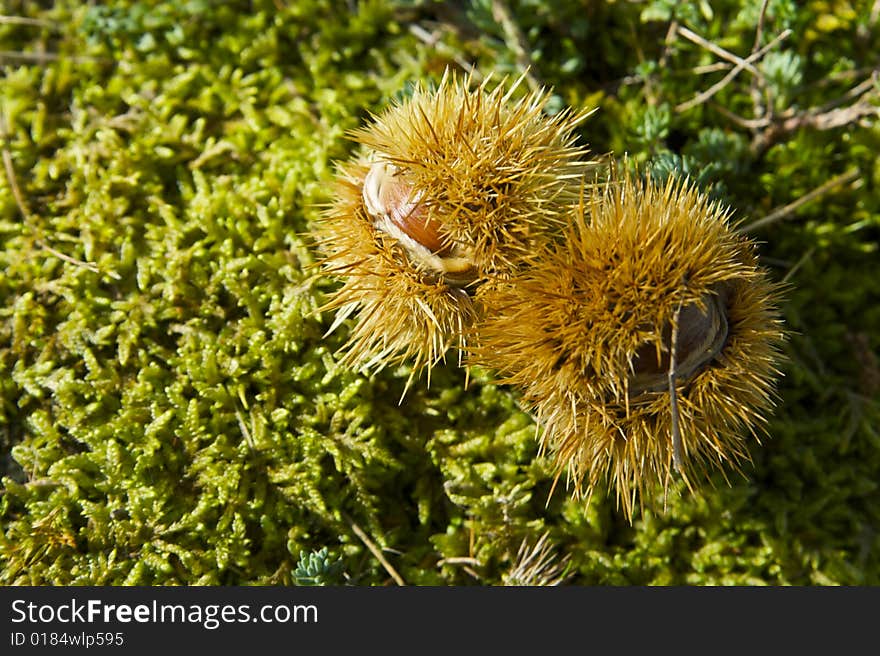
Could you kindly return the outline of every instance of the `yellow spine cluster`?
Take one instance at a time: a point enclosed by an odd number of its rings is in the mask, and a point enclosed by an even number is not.
[[[631,516],[638,496],[656,482],[666,486],[674,467],[689,485],[712,464],[735,466],[747,456],[745,435],[756,432],[771,407],[783,328],[773,301],[781,291],[758,266],[752,242],[730,229],[728,214],[693,188],[672,181],[661,187],[626,174],[613,177],[604,188],[594,190],[574,213],[563,240],[548,248],[540,264],[493,288],[483,299],[487,307],[477,329],[472,361],[498,370],[502,381],[521,389],[524,402],[542,420],[542,445],[574,484],[575,493],[588,495],[603,478],[610,484],[627,516]],[[680,464],[675,462],[675,431],[681,442]],[[676,332],[674,372],[671,345]]]
[[[774,302],[781,292],[758,265],[752,242],[731,229],[728,212],[686,184],[670,182],[664,186],[612,171],[598,184],[598,165],[576,141],[573,131],[589,112],[545,115],[546,91],[533,92],[517,102],[500,85],[492,91],[447,76],[433,92],[420,88],[351,135],[363,148],[353,160],[340,166],[333,199],[316,231],[325,272],[344,280],[324,308],[338,311],[335,325],[356,316],[342,358],[353,367],[369,371],[410,360],[414,373],[437,364],[451,347],[466,355],[467,362],[496,370],[502,382],[516,387],[543,427],[541,445],[572,482],[574,495],[588,497],[601,481],[611,485],[627,518],[655,482],[665,486],[676,469],[689,486],[713,464],[738,466],[748,455],[745,435],[755,435],[772,405],[783,327]]]
[[[463,352],[474,317],[474,302],[484,281],[510,276],[559,232],[581,180],[597,164],[587,158],[587,150],[575,144],[574,129],[588,114],[565,111],[549,118],[543,110],[550,96],[541,90],[514,102],[500,84],[489,92],[486,83],[471,91],[469,81],[446,76],[433,92],[418,86],[409,98],[396,104],[351,135],[363,148],[353,161],[339,166],[334,199],[315,231],[327,272],[345,280],[324,309],[339,311],[341,319],[356,312],[359,318],[344,350],[343,361],[356,369],[373,370],[411,360],[414,374],[441,361],[451,347]]]

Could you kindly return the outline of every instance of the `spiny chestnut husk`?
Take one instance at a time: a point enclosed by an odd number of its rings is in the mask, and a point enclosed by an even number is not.
[[[515,102],[501,84],[489,92],[485,83],[471,91],[469,81],[446,75],[434,91],[418,86],[409,98],[398,102],[350,135],[361,144],[360,154],[338,167],[332,201],[315,230],[324,272],[344,279],[322,310],[338,310],[335,326],[348,316],[357,315],[342,360],[357,369],[372,370],[406,361],[413,362],[413,373],[437,363],[451,347],[463,348],[466,330],[475,318],[474,299],[482,282],[489,277],[508,277],[530,260],[548,241],[560,235],[569,205],[577,198],[583,177],[598,164],[586,159],[587,150],[575,144],[574,128],[589,114],[565,111],[550,117],[543,111],[550,94],[539,90]]]
[[[516,385],[543,427],[540,446],[554,457],[559,474],[567,473],[575,496],[589,497],[599,483],[609,484],[628,519],[658,483],[665,490],[675,468],[692,491],[697,476],[708,476],[711,466],[738,465],[748,457],[747,436],[756,437],[766,414],[772,407],[784,332],[776,305],[781,290],[758,265],[753,243],[730,228],[728,212],[689,186],[671,181],[664,186],[623,173],[589,192],[578,205],[564,240],[550,247],[537,265],[506,281],[487,287],[482,299],[486,314],[477,327],[471,362],[496,369],[505,383]]]
[[[338,312],[329,333],[354,313],[357,317],[348,340],[342,350],[341,360],[354,368],[370,371],[411,360],[413,375],[424,368],[428,369],[442,359],[449,348],[464,345],[463,336],[476,317],[470,291],[464,286],[446,281],[441,273],[411,260],[404,244],[377,227],[363,200],[363,183],[371,169],[367,162],[354,162],[341,166],[335,187],[336,197],[333,207],[325,216],[317,235],[325,259],[322,263],[325,272],[343,277],[344,283],[321,309]]]

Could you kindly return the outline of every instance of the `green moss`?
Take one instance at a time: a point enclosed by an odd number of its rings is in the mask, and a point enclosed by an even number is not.
[[[723,76],[693,73],[718,57],[680,37],[665,55],[663,41],[673,9],[690,29],[743,57],[751,50],[759,3],[666,3],[509,3],[542,81],[553,84],[560,104],[601,106],[581,131],[593,148],[651,163],[659,174],[690,173],[734,206],[738,217],[756,219],[855,167],[858,181],[829,191],[757,234],[765,262],[779,279],[791,272],[785,315],[792,334],[778,411],[745,473],[694,495],[672,488],[666,512],[640,512],[631,527],[601,492],[587,504],[571,500],[537,452],[534,423],[489,373],[441,367],[401,398],[409,372],[403,369],[367,378],[342,369],[333,358],[345,329],[324,337],[332,319],[315,311],[335,282],[316,276],[308,234],[337,161],[351,153],[345,134],[417,79],[436,79],[453,60],[477,62],[479,70],[515,71],[516,57],[484,2],[452,17],[437,3],[362,2],[350,18],[347,3],[331,1],[224,3],[186,2],[15,3],[15,14],[45,21],[44,25],[0,24],[0,50],[4,56],[0,102],[9,129],[5,141],[26,207],[20,208],[7,175],[0,175],[0,406],[0,583],[76,584],[387,583],[391,578],[358,535],[363,530],[409,584],[499,583],[522,543],[546,532],[578,584],[877,584],[880,580],[880,405],[878,260],[880,130],[874,116],[832,131],[806,127],[760,149],[752,148],[754,135],[708,102],[681,113],[674,109]],[[832,12],[827,3],[770,2],[763,42],[790,26],[795,32],[765,66],[786,107],[806,109],[832,101],[859,82],[880,37],[866,10]],[[745,75],[718,93],[713,103],[745,114],[753,101]],[[431,28],[439,19],[442,48],[426,45],[409,27]]]

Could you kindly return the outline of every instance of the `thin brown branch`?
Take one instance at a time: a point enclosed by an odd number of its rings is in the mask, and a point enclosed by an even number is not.
[[[50,246],[40,239],[37,239],[35,243],[39,248],[60,259],[78,267],[84,268],[97,274],[105,274],[116,280],[122,279],[120,275],[112,271],[103,271],[94,263],[80,260],[64,253]]]
[[[755,39],[751,52],[753,54],[759,50],[761,41],[763,34],[764,24],[766,16],[766,12],[769,4],[769,0],[763,0],[760,10],[756,28]]]
[[[794,276],[799,269],[811,258],[815,251],[815,247],[812,247],[806,251],[799,259],[788,271],[782,279],[782,284],[788,283]]]
[[[840,106],[846,102],[863,96],[869,92],[876,89],[879,72],[876,68],[867,78],[840,96],[811,111],[814,113],[823,113]]]
[[[1,155],[6,177],[12,194],[23,220],[24,224],[35,233],[35,243],[39,248],[60,259],[74,265],[88,270],[98,274],[104,273],[114,279],[118,280],[122,277],[112,271],[102,272],[96,264],[79,260],[60,251],[47,244],[40,234],[40,230],[34,226],[33,216],[19,186],[11,153],[7,145],[7,141],[11,135],[5,112],[0,106],[0,140],[3,144]]]
[[[244,420],[243,416],[237,407],[235,409],[235,414],[238,421],[241,432],[244,437],[246,442],[252,451],[255,449],[255,446],[250,432]]]
[[[794,129],[806,126],[813,127],[819,130],[827,130],[837,128],[854,122],[865,116],[876,115],[880,116],[880,106],[874,105],[865,101],[861,101],[848,107],[837,109],[817,115],[807,115],[800,124],[796,124]]]
[[[678,33],[694,43],[700,46],[734,65],[738,65],[747,70],[753,74],[758,75],[759,71],[747,60],[723,48],[712,42],[707,40],[686,27],[678,27]]]
[[[757,156],[786,135],[805,127],[821,130],[829,130],[853,123],[866,116],[876,115],[880,116],[880,107],[865,99],[843,108],[837,108],[845,100],[862,97],[872,90],[876,74],[854,87],[843,95],[821,106],[797,113],[791,108],[775,117],[766,116],[750,119],[741,116],[715,102],[711,102],[712,108],[736,125],[755,133],[751,147],[752,152]]]
[[[686,38],[734,65],[740,65],[753,75],[751,84],[750,93],[753,99],[754,109],[754,115],[757,117],[765,115],[765,107],[772,109],[772,102],[768,85],[762,72],[746,60],[714,43],[707,40],[687,28],[682,28],[678,31]],[[750,54],[754,56],[759,50],[764,18],[768,0],[765,0],[760,13],[756,35],[756,39]],[[764,91],[763,98],[760,90]]]
[[[731,64],[726,62],[716,62],[711,64],[697,66],[690,69],[689,74],[698,75],[702,75],[722,71],[729,71],[731,68]]]
[[[406,582],[387,560],[384,556],[379,548],[359,526],[354,521],[349,519],[349,523],[353,531],[357,536],[365,545],[399,586],[406,586]]]
[[[442,559],[437,562],[437,566],[448,565],[462,565],[483,566],[476,558],[470,557],[451,557]]]
[[[868,66],[858,68],[833,72],[826,75],[819,79],[804,84],[801,88],[807,90],[812,90],[821,89],[845,81],[864,77],[865,75],[872,76],[877,74],[877,68]]]
[[[827,181],[815,189],[802,196],[794,201],[772,211],[764,217],[737,229],[741,233],[751,232],[757,229],[764,228],[786,218],[790,217],[796,210],[810,202],[826,194],[836,188],[854,181],[860,176],[860,170],[855,166],[845,172]]]
[[[753,103],[753,114],[755,118],[763,117],[765,116],[772,119],[774,112],[774,92],[767,84],[763,74],[760,73],[752,78],[750,86],[750,93]],[[756,53],[760,48],[769,0],[763,0],[759,13],[755,34],[755,40],[751,52]]]
[[[675,110],[680,113],[684,112],[707,101],[726,86],[745,68],[753,62],[759,59],[780,42],[792,34],[792,30],[786,29],[765,46],[736,65],[731,70],[724,78],[714,85],[700,93],[690,100],[676,106]]]
[[[18,16],[14,16],[0,15],[0,24],[17,25],[39,27],[43,27],[55,30],[59,30],[60,29],[58,24],[53,22],[44,20]]]
[[[421,41],[430,47],[435,49],[443,55],[451,58],[460,67],[467,72],[470,77],[475,83],[479,83],[483,81],[484,77],[477,68],[467,61],[454,49],[448,46],[440,40],[440,34],[437,32],[430,32],[425,29],[416,23],[409,24],[409,31]]]
[[[845,126],[869,115],[880,115],[880,107],[863,100],[845,108],[836,109],[822,113],[816,113],[812,110],[773,122],[767,129],[756,135],[750,147],[754,155],[758,156],[783,137],[802,128],[808,127],[820,130],[828,130]]]
[[[5,112],[0,107],[0,139],[3,143],[2,154],[3,163],[8,183],[14,199],[25,222],[29,223],[31,219],[31,213],[18,184],[14,168],[14,164],[11,153],[6,144],[9,137],[9,131],[6,119]]]
[[[866,116],[880,115],[878,107],[864,99],[854,102],[847,107],[839,108],[843,104],[862,98],[877,87],[878,69],[871,70],[871,75],[840,96],[818,107],[798,113],[791,109],[777,116],[773,111],[773,100],[768,86],[760,69],[752,64],[790,34],[791,30],[785,30],[765,46],[760,47],[768,1],[764,0],[760,10],[754,45],[748,58],[744,59],[705,39],[686,27],[679,27],[676,33],[735,65],[722,79],[690,100],[675,106],[676,111],[681,112],[708,101],[735,78],[741,70],[747,70],[753,74],[751,89],[754,105],[754,117],[750,119],[734,113],[714,102],[712,107],[738,126],[754,132],[751,151],[757,157],[778,140],[791,133],[804,127],[827,130],[850,124]]]
[[[710,106],[736,125],[743,128],[751,130],[757,130],[765,128],[770,124],[770,119],[766,117],[754,119],[747,119],[731,111],[717,103],[711,102]]]
[[[491,0],[491,8],[493,17],[499,24],[504,32],[506,45],[514,55],[518,66],[524,74],[529,86],[534,92],[544,86],[533,72],[534,66],[526,38],[516,21],[505,0]]]
[[[679,30],[679,24],[678,20],[673,18],[671,21],[664,40],[664,49],[658,62],[660,68],[665,68],[672,49],[672,45]]]
[[[54,61],[63,59],[71,61],[74,63],[97,63],[106,61],[98,58],[78,56],[69,56],[61,54],[45,52],[41,53],[33,53],[17,51],[0,51],[0,62],[6,61],[15,62],[34,62],[41,63]]]
[[[668,373],[668,385],[670,397],[672,456],[673,466],[676,472],[683,473],[682,444],[680,426],[680,419],[676,384],[677,374],[677,346],[679,330],[679,321],[682,302],[680,300],[674,313],[672,321],[670,349],[670,361]]]

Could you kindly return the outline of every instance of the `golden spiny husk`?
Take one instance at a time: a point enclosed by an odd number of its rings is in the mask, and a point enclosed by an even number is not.
[[[474,299],[482,282],[490,277],[507,277],[526,264],[546,243],[560,235],[569,205],[577,198],[584,176],[598,164],[585,159],[587,150],[575,144],[574,128],[588,113],[562,112],[551,117],[542,112],[550,94],[537,91],[516,102],[500,85],[490,92],[484,84],[471,91],[470,82],[446,75],[435,91],[417,87],[410,97],[393,105],[351,136],[363,146],[359,156],[339,167],[332,201],[315,230],[325,273],[340,277],[345,282],[322,309],[338,311],[337,322],[348,316],[356,315],[349,341],[343,349],[343,360],[354,368],[372,370],[410,360],[414,373],[441,360],[450,347],[463,349],[466,330],[475,320]],[[378,228],[362,198],[364,179],[376,161],[393,165],[448,244],[472,261],[472,281],[453,281],[412,258],[391,235]]]
[[[369,166],[362,161],[341,165],[336,187],[335,201],[315,236],[325,257],[323,264],[325,272],[342,278],[344,282],[322,309],[338,311],[337,324],[356,311],[357,320],[343,350],[342,361],[356,368],[374,370],[411,360],[414,372],[437,363],[451,346],[462,347],[465,326],[473,322],[473,303],[465,290],[446,284],[435,275],[412,266],[400,245],[393,238],[374,227],[363,206],[361,185]]]
[[[717,302],[727,324],[717,355],[708,354],[695,371],[677,381],[678,416],[683,449],[681,473],[689,488],[698,476],[708,476],[710,464],[737,467],[748,456],[746,435],[755,436],[772,404],[783,332],[775,301],[781,291],[758,266],[753,243],[730,228],[727,212],[690,187],[673,182],[660,186],[625,174],[590,192],[577,207],[565,240],[551,246],[538,264],[511,279],[487,287],[482,297],[485,317],[476,327],[471,361],[498,370],[503,382],[517,386],[543,426],[542,445],[573,484],[574,494],[588,497],[603,480],[609,484],[628,518],[655,485],[668,486],[673,464],[671,395],[667,387],[635,389],[637,352],[646,357],[668,355],[671,323],[683,306],[707,311]]]
[[[577,145],[573,130],[590,112],[574,113],[567,109],[551,117],[543,112],[550,95],[546,90],[535,91],[515,102],[510,98],[520,79],[506,92],[503,83],[488,91],[488,81],[471,91],[469,78],[459,82],[454,75],[445,75],[436,91],[417,86],[410,97],[391,106],[368,125],[352,132],[352,136],[377,158],[399,166],[412,187],[421,193],[431,217],[440,222],[450,242],[472,248],[475,264],[481,275],[509,273],[534,254],[536,247],[566,224],[565,206],[576,198],[583,177],[598,164],[586,159],[587,149]]]

